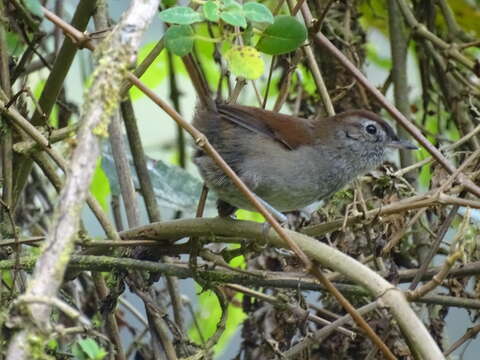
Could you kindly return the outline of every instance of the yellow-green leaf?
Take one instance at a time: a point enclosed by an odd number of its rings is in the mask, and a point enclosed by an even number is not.
[[[230,49],[225,55],[227,60],[230,71],[237,76],[243,77],[250,80],[254,80],[260,77],[264,72],[265,65],[263,60],[260,54],[254,47],[246,46],[235,46]]]
[[[97,159],[97,164],[92,181],[90,186],[90,190],[102,207],[104,211],[108,211],[108,198],[110,194],[110,183],[101,166],[101,159]]]

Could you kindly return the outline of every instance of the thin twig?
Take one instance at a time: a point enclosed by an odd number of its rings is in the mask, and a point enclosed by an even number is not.
[[[15,299],[13,303],[13,307],[17,307],[23,304],[29,304],[36,303],[47,304],[55,307],[61,311],[71,319],[75,321],[79,321],[84,327],[90,328],[92,325],[88,318],[87,318],[78,311],[68,304],[59,299],[54,297],[52,298],[44,296],[21,295]]]
[[[416,299],[421,297],[434,289],[442,283],[457,260],[463,256],[463,252],[460,248],[457,243],[462,239],[467,229],[470,219],[470,209],[468,209],[467,214],[464,218],[459,230],[452,241],[451,248],[452,248],[451,253],[447,258],[444,263],[441,269],[429,282],[425,284],[421,287],[415,290],[409,290],[407,293],[407,297],[410,299]],[[458,209],[453,209],[456,211],[450,213],[453,217]]]
[[[316,331],[315,331],[313,335],[305,338],[301,341],[282,354],[287,358],[294,359],[298,358],[298,355],[307,348],[315,343],[321,342],[329,335],[338,328],[343,325],[347,323],[352,321],[350,314],[348,314],[336,320],[330,325]],[[378,302],[373,302],[362,307],[357,310],[362,316],[373,310],[375,310],[378,306]]]
[[[480,331],[480,324],[478,324],[473,327],[468,329],[466,333],[450,346],[444,353],[445,356],[448,356],[466,342],[472,339],[476,338],[477,335]]]
[[[302,308],[298,306],[293,305],[279,298],[262,293],[240,285],[232,284],[226,284],[225,286],[231,289],[242,293],[247,295],[269,303],[281,309],[286,309],[296,315],[300,318],[306,318],[315,323],[322,325],[331,325],[332,322],[319,317]],[[334,329],[335,330],[353,339],[356,337],[356,333],[349,330],[340,326]]]
[[[419,270],[412,281],[409,287],[409,290],[414,291],[417,286],[419,282],[423,277],[429,266],[433,258],[437,252],[440,245],[458,211],[460,205],[454,205],[451,209],[445,220],[442,224],[434,241],[431,245],[430,251],[428,255],[424,260]]]

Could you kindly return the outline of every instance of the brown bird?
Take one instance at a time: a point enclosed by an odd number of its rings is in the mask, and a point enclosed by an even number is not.
[[[327,198],[357,177],[375,168],[383,162],[387,148],[417,149],[413,144],[399,139],[392,127],[379,116],[369,111],[361,110],[347,111],[334,116],[313,121],[252,107],[219,103],[214,106],[205,106],[201,103],[197,108],[192,124],[207,136],[209,141],[229,165],[249,188],[256,194],[271,211],[288,211],[302,208],[316,201]],[[207,154],[198,149],[194,157],[194,161],[208,187],[216,193],[219,199],[218,208],[220,216],[230,216],[237,208],[255,210],[248,200],[241,194],[229,179]]]

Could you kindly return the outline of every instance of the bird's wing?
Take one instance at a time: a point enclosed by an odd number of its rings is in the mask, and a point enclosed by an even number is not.
[[[217,110],[222,119],[229,121],[254,132],[271,138],[277,141],[287,148],[292,150],[302,145],[313,143],[314,136],[311,124],[309,120],[292,116],[276,113],[258,108],[239,105],[221,104],[217,104]]]

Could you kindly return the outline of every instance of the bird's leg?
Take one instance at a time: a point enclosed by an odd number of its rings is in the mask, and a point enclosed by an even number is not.
[[[223,200],[219,199],[217,201],[217,210],[220,217],[231,217],[238,208]],[[279,223],[284,224],[288,221],[287,217],[268,203],[257,195],[253,194],[258,201],[266,208]]]
[[[288,217],[276,209],[267,202],[258,196],[254,194],[258,201],[262,203],[262,204],[280,224],[283,228],[285,225],[288,229],[290,227],[289,220],[288,222]],[[267,237],[267,235],[270,230],[271,226],[272,225],[268,222],[264,222],[263,225],[263,230],[262,230],[265,240]]]
[[[233,215],[237,209],[236,207],[232,205],[227,202],[220,199],[218,199],[217,202],[217,207],[218,215],[221,217],[229,217],[233,216]]]
[[[255,197],[271,214],[280,224],[281,226],[285,226],[289,227],[288,217],[276,209],[267,202],[254,193],[253,194]],[[238,208],[225,201],[221,199],[217,199],[217,207],[218,213],[220,217],[233,217],[233,215]],[[270,222],[265,222],[263,225],[263,233],[265,238],[271,227]]]
[[[267,202],[255,194],[254,195],[259,202],[265,207],[278,222],[283,225],[284,224],[288,222],[288,218],[282,213],[276,209]]]

